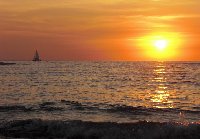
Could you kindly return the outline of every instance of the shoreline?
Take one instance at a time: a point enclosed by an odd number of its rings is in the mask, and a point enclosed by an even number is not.
[[[124,123],[102,122],[96,122],[74,121],[62,121],[50,120],[32,119],[29,120],[19,120],[1,123],[0,130],[0,136],[4,137],[21,138],[59,138],[80,139],[78,138],[85,139],[106,139],[110,138],[115,139],[130,139],[134,138],[139,139],[155,139],[153,138],[169,139],[167,138],[174,139],[178,138],[185,139],[200,139],[200,123],[190,123],[186,124],[176,123],[166,123],[152,122],[142,121],[135,123]]]
[[[10,63],[6,62],[0,62],[0,65],[3,65],[1,66],[6,65],[15,65],[17,63],[13,63],[9,62]]]

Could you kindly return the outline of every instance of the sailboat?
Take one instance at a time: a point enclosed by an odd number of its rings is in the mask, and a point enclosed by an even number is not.
[[[37,49],[35,53],[32,61],[41,61],[41,59],[40,59],[38,51],[37,52]]]

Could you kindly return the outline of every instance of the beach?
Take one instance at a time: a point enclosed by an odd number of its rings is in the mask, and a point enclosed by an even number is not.
[[[196,123],[185,125],[178,123],[155,123],[143,121],[135,123],[120,123],[122,124],[116,123],[106,122],[96,123],[92,122],[72,121],[44,121],[34,119],[36,120],[13,121],[6,123],[1,124],[0,129],[0,134],[4,136],[16,138],[56,138],[79,139],[134,139],[175,139],[179,138],[182,139],[199,139],[200,137],[199,133],[200,129],[200,124]]]

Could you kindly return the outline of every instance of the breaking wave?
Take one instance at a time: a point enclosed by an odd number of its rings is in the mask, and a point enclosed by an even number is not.
[[[32,111],[32,108],[31,107],[27,107],[18,105],[14,105],[12,106],[0,106],[0,112],[4,112],[13,111],[22,111],[27,112],[28,111]]]
[[[169,113],[181,113],[179,112],[194,114],[200,114],[199,108],[195,108],[195,110],[184,110],[177,108],[150,108],[139,106],[135,107],[131,106],[123,105],[114,104],[116,105],[109,104],[105,104],[99,103],[101,104],[84,103],[76,102],[78,101],[60,100],[62,101],[54,102],[43,102],[37,105],[26,106],[20,105],[6,105],[0,106],[0,112],[18,111],[22,112],[39,111],[56,111],[75,110],[83,111],[85,110],[89,110],[94,111],[92,110],[98,111],[102,111],[110,113],[119,113],[117,112],[124,113],[130,113],[136,115],[150,115],[153,113],[164,113],[162,112]]]

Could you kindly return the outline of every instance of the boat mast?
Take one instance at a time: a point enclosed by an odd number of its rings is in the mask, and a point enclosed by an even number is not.
[[[33,60],[34,61],[41,61],[39,55],[38,51],[36,50]]]

